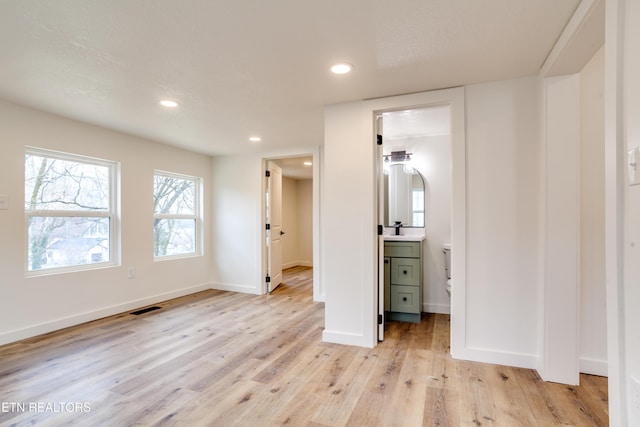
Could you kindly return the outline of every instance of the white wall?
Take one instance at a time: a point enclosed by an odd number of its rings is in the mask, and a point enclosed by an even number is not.
[[[305,266],[313,266],[313,180],[309,179],[297,180],[298,217],[298,264]]]
[[[467,275],[466,289],[467,359],[526,367],[535,367],[538,354],[538,261],[539,115],[540,107],[538,78],[531,77],[514,80],[468,86],[465,91],[466,96],[468,185],[467,190]]]
[[[298,257],[299,247],[298,238],[299,234],[298,217],[298,191],[297,180],[291,178],[283,177],[282,182],[282,228],[285,233],[282,237],[282,258],[283,268],[288,268],[298,265]]]
[[[211,192],[212,218],[211,231],[212,251],[210,259],[211,263],[211,279],[212,287],[217,289],[256,294],[266,293],[265,278],[266,273],[265,254],[264,193],[266,162],[268,158],[288,157],[313,154],[314,178],[307,184],[310,188],[309,193],[305,193],[303,198],[298,190],[297,199],[318,197],[319,178],[317,168],[321,162],[318,147],[300,147],[300,149],[283,152],[269,152],[261,154],[248,154],[233,156],[219,156],[211,158]],[[309,253],[305,261],[310,260],[308,265],[315,265],[320,258],[319,244],[311,237],[308,244],[310,248],[304,247]],[[314,269],[314,300],[321,301],[324,297],[324,289],[320,283],[320,269]],[[313,212],[308,221],[312,224],[310,234],[320,233],[314,227],[314,216],[318,215],[315,204],[310,201],[306,208]]]
[[[152,202],[154,168],[202,177],[204,184],[204,235],[208,236],[210,217],[210,157],[200,155],[139,138],[18,106],[0,100],[0,137],[2,141],[2,155],[0,159],[0,194],[9,195],[10,209],[0,211],[0,307],[0,343],[5,343],[190,293],[209,287],[209,262],[211,250],[209,239],[205,239],[204,256],[167,261],[153,262]],[[122,266],[80,272],[24,278],[25,241],[24,198],[24,157],[26,145],[117,161],[121,163],[121,202]],[[135,267],[136,279],[128,279],[128,267]]]
[[[606,298],[605,276],[604,183],[604,48],[601,48],[580,73],[580,109],[581,113],[580,178],[580,328],[579,346],[580,372],[607,376],[607,345]]]
[[[297,266],[313,266],[313,251],[312,190],[312,179],[296,179],[283,177],[283,229],[286,235],[283,235],[283,268],[287,268]]]
[[[211,282],[213,287],[218,289],[257,294],[263,293],[263,285],[266,272],[262,267],[262,255],[261,239],[264,217],[262,210],[263,184],[263,163],[261,157],[245,155],[216,157],[211,160],[212,170],[212,213],[211,236],[213,252],[210,259],[212,270]]]
[[[446,283],[447,279],[444,267],[444,257],[442,249],[444,243],[451,243],[451,214],[452,188],[451,153],[452,149],[450,135],[433,135],[427,136],[406,138],[388,141],[383,144],[385,154],[398,150],[405,150],[412,154],[411,165],[423,175],[425,182],[426,225],[425,229],[427,238],[424,242],[423,255],[424,288],[422,306],[422,312],[439,313],[450,313],[450,298],[446,291]]]
[[[452,196],[453,212],[452,246],[462,248],[453,254],[453,278],[460,283],[457,304],[459,316],[452,315],[452,330],[461,330],[460,339],[451,342],[452,353],[457,352],[464,344],[464,321],[465,243],[465,204],[464,97],[464,88],[444,90],[329,106],[325,108],[325,140],[323,153],[321,191],[321,248],[323,275],[321,280],[325,290],[325,329],[322,336],[325,341],[370,347],[376,345],[378,277],[376,228],[378,223],[377,212],[376,154],[378,150],[374,129],[374,116],[377,112],[424,107],[431,105],[452,104],[452,120],[453,160],[458,166],[453,175],[453,187],[461,190]]]
[[[453,247],[464,248],[454,252],[453,268],[454,292],[452,296],[452,355],[457,358],[525,367],[535,367],[538,357],[538,254],[539,136],[540,115],[539,82],[536,77],[467,86],[464,90],[466,117],[466,161],[464,133],[460,145],[453,134]],[[371,240],[375,223],[371,218],[375,205],[373,182],[373,111],[396,108],[420,106],[423,94],[412,95],[328,107],[325,111],[325,157],[322,199],[325,277],[327,290],[325,340],[365,345],[374,337],[374,300],[371,295],[375,280],[375,241]],[[453,110],[452,126],[455,130],[459,111]],[[431,93],[435,98],[440,91]]]
[[[323,280],[325,291],[325,329],[322,336],[325,341],[370,347],[374,346],[376,341],[374,328],[376,316],[374,292],[377,287],[377,272],[375,263],[377,248],[375,200],[374,143],[372,132],[373,112],[367,114],[361,102],[356,102],[325,107],[325,139],[323,157],[321,191],[321,225]]]

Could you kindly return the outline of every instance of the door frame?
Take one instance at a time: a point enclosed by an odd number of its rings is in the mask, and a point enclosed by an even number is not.
[[[452,88],[371,100],[365,102],[364,113],[369,115],[371,122],[371,135],[369,139],[374,145],[376,138],[376,116],[384,112],[408,110],[430,107],[440,105],[449,105],[451,109],[452,201],[451,235],[452,253],[452,278],[455,284],[452,289],[451,306],[450,351],[454,358],[464,359],[467,351],[466,346],[466,248],[467,244],[466,219],[467,212],[466,203],[467,183],[466,179],[467,161],[465,114],[465,87]],[[371,289],[375,292],[373,317],[375,324],[375,331],[377,331],[378,297],[378,282]],[[373,155],[374,172],[378,166],[377,156]],[[375,261],[376,274],[379,270],[378,261]],[[376,213],[379,206],[374,206]],[[377,333],[375,341],[377,344]]]
[[[266,192],[266,176],[267,164],[269,160],[307,156],[311,156],[313,164],[312,189],[312,212],[313,242],[312,246],[313,254],[313,301],[318,302],[325,302],[325,292],[321,282],[321,273],[322,269],[321,262],[320,219],[320,175],[321,151],[320,147],[309,147],[293,150],[264,155],[261,160],[260,183],[260,204],[259,227],[260,232],[258,246],[260,254],[261,266],[259,280],[261,284],[260,289],[262,294],[267,294],[267,285],[265,280],[267,268],[266,231],[264,221],[266,217],[266,206],[265,202]]]
[[[273,161],[267,160],[267,168],[270,174],[265,174],[265,194],[269,195],[269,204],[265,195],[265,224],[269,224],[269,230],[264,232],[267,236],[265,240],[266,249],[265,254],[267,267],[265,273],[270,280],[267,284],[267,292],[273,292],[279,285],[282,281],[282,257],[283,253],[282,246],[282,241],[284,233],[282,226],[283,211],[282,204],[282,194],[283,188],[282,181],[283,177],[282,172],[282,168]],[[274,263],[274,254],[279,252],[279,265]],[[279,207],[275,200],[275,195],[274,195],[276,188],[279,193]],[[277,175],[279,175],[279,187],[273,183]],[[277,213],[279,213],[279,221],[273,220]],[[278,271],[273,271],[276,266]]]

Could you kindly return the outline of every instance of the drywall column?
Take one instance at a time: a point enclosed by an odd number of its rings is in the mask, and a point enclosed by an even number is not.
[[[580,162],[579,150],[580,144],[580,79],[578,74],[544,79],[544,127],[543,190],[545,199],[543,244],[544,260],[544,274],[542,310],[542,344],[540,374],[544,380],[577,385],[579,381],[578,353],[579,307],[579,284],[580,202],[579,198]]]
[[[581,88],[581,144],[580,148],[581,180],[580,186],[581,214],[580,223],[581,230],[580,243],[580,293],[581,297],[580,322],[580,373],[607,376],[607,332],[606,309],[605,264],[605,225],[604,214],[605,210],[604,169],[604,104],[602,95],[604,88],[604,49],[601,49],[580,72]]]
[[[325,304],[325,329],[323,333],[323,341],[368,347],[376,345],[375,303],[374,294],[377,284],[377,266],[376,262],[377,244],[375,217],[375,191],[374,152],[375,144],[372,133],[373,112],[364,115],[361,101],[325,107],[325,136],[322,186],[321,225],[323,277],[326,295]]]

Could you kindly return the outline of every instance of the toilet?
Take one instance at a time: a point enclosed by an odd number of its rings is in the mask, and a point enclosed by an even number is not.
[[[445,259],[445,273],[447,278],[446,285],[446,290],[449,296],[451,296],[451,244],[445,243],[443,246],[443,251]]]

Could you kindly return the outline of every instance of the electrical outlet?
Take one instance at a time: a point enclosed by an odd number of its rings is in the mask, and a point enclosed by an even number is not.
[[[630,393],[630,399],[629,403],[631,407],[633,413],[640,418],[640,381],[633,377],[629,377]]]
[[[128,278],[130,279],[134,279],[136,276],[135,268],[133,267],[129,267],[128,272]]]

